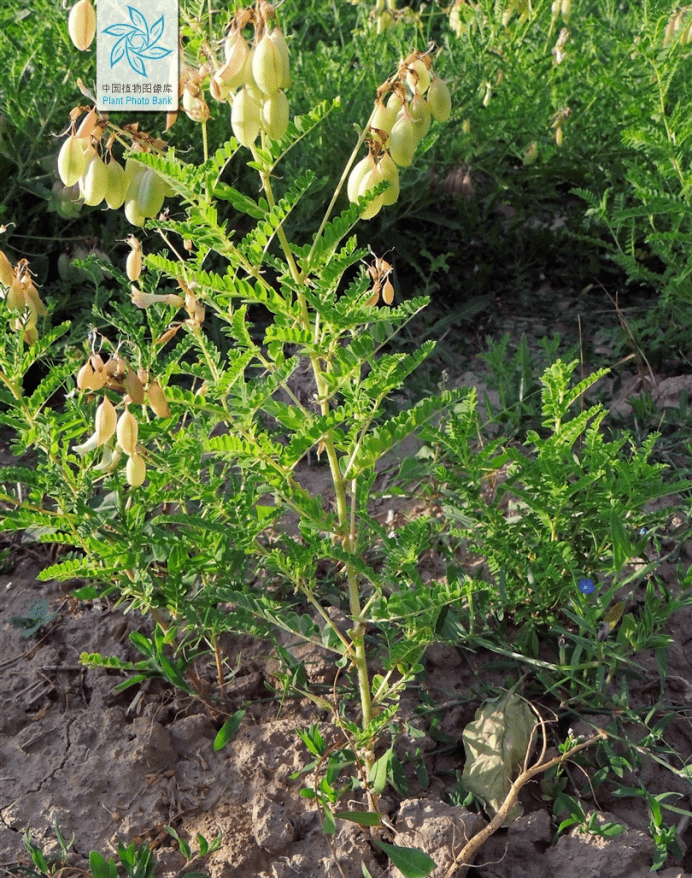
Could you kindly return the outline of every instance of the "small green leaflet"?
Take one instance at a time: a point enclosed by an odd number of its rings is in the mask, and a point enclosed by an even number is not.
[[[22,637],[27,637],[32,635],[38,631],[42,626],[51,622],[58,617],[57,613],[48,614],[48,602],[43,598],[39,598],[34,601],[29,609],[27,616],[19,616],[13,615],[9,617],[10,624],[19,629],[24,629],[22,633]]]

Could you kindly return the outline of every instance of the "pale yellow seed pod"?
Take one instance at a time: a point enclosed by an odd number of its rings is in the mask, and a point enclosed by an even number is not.
[[[27,303],[34,309],[39,316],[46,316],[48,311],[30,277],[25,277],[23,281],[23,287]]]
[[[181,100],[181,106],[184,111],[192,121],[201,122],[208,120],[210,117],[210,110],[205,100],[199,95],[186,88],[183,92]]]
[[[279,90],[277,93],[267,98],[263,103],[261,109],[261,123],[264,130],[268,137],[272,140],[278,140],[284,135],[287,129],[289,120],[289,106],[287,98],[283,91]]]
[[[88,112],[80,124],[76,132],[76,136],[80,139],[90,137],[98,120],[98,114],[95,108],[94,108]]]
[[[25,344],[30,345],[35,344],[38,340],[39,336],[37,328],[33,326],[26,329],[23,336],[23,340]]]
[[[80,369],[77,375],[76,380],[77,386],[79,390],[89,390],[94,389],[93,386],[94,371],[89,362],[86,362]]]
[[[107,168],[97,152],[89,159],[84,173],[79,182],[80,187],[80,191],[85,203],[90,206],[95,206],[99,204],[104,200],[107,188],[108,176]]]
[[[283,73],[280,85],[280,89],[286,89],[291,86],[290,67],[289,50],[284,36],[282,32],[279,28],[275,28],[270,34],[270,38],[278,50],[281,56],[283,67]]]
[[[561,147],[563,143],[563,130],[562,126],[557,126],[555,134],[556,146]]]
[[[117,209],[121,207],[125,199],[128,185],[124,168],[116,160],[111,158],[106,168],[107,172],[107,180],[105,196],[105,201],[111,209]]]
[[[392,159],[389,153],[385,152],[380,160],[379,165],[383,179],[390,183],[389,187],[382,196],[382,202],[383,206],[389,206],[394,204],[399,197],[400,189],[399,172],[396,164]]]
[[[411,165],[418,140],[412,119],[405,109],[403,114],[398,117],[391,131],[389,141],[389,151],[392,158],[400,167],[407,167]]]
[[[134,282],[140,277],[142,269],[142,251],[140,242],[134,236],[130,236],[128,239],[131,249],[126,261],[126,273],[129,280]]]
[[[245,80],[245,66],[249,50],[247,43],[239,30],[232,30],[226,39],[224,48],[226,63],[216,74],[215,79],[226,88],[233,90],[244,84]]]
[[[86,169],[87,159],[85,155],[83,141],[79,139],[75,136],[71,134],[65,141],[61,147],[58,157],[58,169],[59,175],[64,185],[68,187],[73,186],[83,175]]]
[[[170,417],[170,410],[163,391],[161,387],[157,381],[152,381],[149,385],[147,393],[148,401],[150,407],[158,417],[166,418]]]
[[[378,164],[374,169],[366,174],[363,178],[358,189],[358,198],[362,197],[367,194],[370,190],[383,181],[383,174]],[[361,219],[370,219],[379,213],[383,203],[383,196],[379,195],[367,206],[361,215]]]
[[[129,369],[123,379],[123,387],[133,403],[137,405],[140,405],[144,403],[144,388],[135,371],[131,369]]]
[[[124,205],[124,212],[126,217],[130,223],[141,228],[144,224],[146,218],[139,210],[139,206],[135,199],[126,199]]]
[[[153,169],[147,169],[139,180],[139,185],[137,189],[136,199],[140,213],[145,217],[154,217],[162,208],[165,195],[163,180]]]
[[[394,120],[396,120],[396,116],[402,108],[403,104],[401,97],[394,91],[389,97],[387,101],[386,106],[388,110],[394,113]]]
[[[409,106],[409,111],[416,135],[419,141],[423,139],[428,132],[430,128],[432,117],[431,111],[429,105],[419,92],[416,92]]]
[[[246,85],[235,96],[231,113],[231,125],[235,136],[240,144],[249,148],[253,145],[259,133],[261,125],[260,112],[260,107],[251,96]]]
[[[70,38],[73,43],[80,51],[84,51],[89,48],[94,38],[96,30],[96,15],[94,9],[89,0],[80,0],[71,9],[68,20],[68,31]]]
[[[12,283],[15,277],[13,268],[9,260],[4,252],[0,250],[0,283],[9,287]]]
[[[427,101],[432,115],[435,120],[439,122],[445,122],[450,118],[451,112],[451,97],[448,86],[442,79],[434,74],[427,96]]]
[[[136,487],[140,486],[144,481],[146,474],[146,466],[144,461],[140,454],[134,452],[129,458],[126,465],[126,479],[129,485]]]
[[[97,408],[95,418],[95,430],[98,446],[105,443],[115,434],[117,419],[117,414],[115,408],[106,396],[103,401]]]
[[[394,288],[388,277],[383,287],[382,291],[382,295],[383,301],[388,305],[392,305],[394,298]]]
[[[430,72],[425,64],[422,60],[418,59],[409,66],[406,76],[406,80],[414,95],[417,90],[422,96],[427,90],[431,81],[431,77]]]
[[[118,420],[116,431],[116,435],[118,443],[124,452],[129,456],[135,453],[138,435],[138,423],[136,419],[126,407]]]
[[[107,377],[105,371],[101,370],[95,370],[93,376],[92,381],[92,385],[91,389],[96,390],[102,389],[105,385]]]
[[[368,153],[368,155],[359,161],[352,169],[349,176],[347,184],[347,194],[350,202],[356,202],[358,197],[358,191],[363,178],[375,168],[375,163],[372,154]]]
[[[6,300],[7,307],[11,310],[22,311],[26,308],[26,299],[23,286],[17,277],[13,277],[12,283],[10,285],[7,293]]]
[[[398,109],[387,107],[380,99],[376,103],[375,109],[370,126],[373,138],[377,142],[382,145],[385,143],[396,119]]]
[[[279,90],[284,78],[283,61],[280,50],[270,37],[267,31],[254,50],[252,62],[252,73],[254,81],[262,92],[266,95],[273,95]]]

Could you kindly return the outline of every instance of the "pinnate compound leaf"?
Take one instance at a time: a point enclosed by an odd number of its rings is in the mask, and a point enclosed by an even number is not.
[[[533,740],[536,718],[526,701],[511,690],[498,700],[484,703],[476,713],[475,720],[467,726],[463,733],[463,738],[467,759],[461,781],[467,789],[484,802],[490,817],[494,816],[509,792],[513,779],[522,767]],[[509,813],[504,825],[508,825],[523,812],[522,806],[518,803]]]

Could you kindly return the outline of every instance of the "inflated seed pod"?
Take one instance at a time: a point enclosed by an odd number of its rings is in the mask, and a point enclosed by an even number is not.
[[[136,419],[126,407],[118,420],[116,431],[116,435],[118,443],[124,452],[129,456],[135,453],[138,435],[138,423]]]
[[[347,184],[347,194],[350,202],[356,202],[358,197],[358,191],[363,178],[375,168],[375,160],[370,152],[368,155],[359,161],[352,169],[349,176]]]
[[[106,202],[111,209],[117,209],[121,207],[125,199],[127,188],[127,181],[124,168],[112,157],[106,166],[107,176],[105,199]]]
[[[413,62],[408,68],[406,76],[406,80],[414,95],[417,90],[422,96],[426,91],[430,85],[431,75],[429,70],[425,63],[420,59]]]
[[[123,379],[123,387],[133,403],[141,406],[144,402],[144,387],[133,369],[129,369]]]
[[[411,165],[418,141],[413,121],[405,108],[395,122],[389,137],[389,151],[392,159],[401,167],[407,167]]]
[[[266,95],[275,94],[279,89],[284,79],[283,61],[280,49],[271,38],[267,31],[264,35],[255,49],[252,60],[252,73],[254,81],[262,92]]]
[[[435,120],[439,122],[446,122],[449,118],[451,114],[451,97],[449,89],[444,81],[434,74],[432,80],[427,96],[427,101],[432,115]]]
[[[259,133],[261,125],[260,112],[260,107],[251,96],[246,85],[236,95],[234,99],[231,114],[231,123],[234,135],[240,144],[249,148],[253,145]]]
[[[14,271],[10,262],[5,253],[0,250],[0,283],[6,286],[10,286],[14,279]]]
[[[382,202],[383,206],[388,206],[392,205],[397,201],[400,191],[400,185],[398,167],[386,151],[381,158],[379,163],[382,179],[390,183],[389,187],[384,193],[382,197]]]
[[[84,149],[84,142],[80,139],[73,135],[70,135],[61,146],[58,157],[58,170],[60,178],[65,186],[73,186],[83,175],[86,169],[87,160]]]
[[[103,401],[97,408],[95,418],[95,433],[97,437],[97,444],[101,445],[108,441],[115,433],[117,420],[117,414],[113,405],[106,396]]]
[[[161,387],[157,381],[152,381],[149,385],[147,392],[148,403],[151,408],[158,417],[166,418],[170,417],[170,410],[163,391]]]
[[[414,125],[414,129],[419,142],[428,133],[432,119],[430,107],[426,101],[417,91],[409,105],[409,112]]]
[[[26,300],[30,307],[34,308],[36,312],[39,316],[46,316],[48,311],[30,277],[25,277],[23,281],[23,287]]]
[[[26,306],[26,299],[23,286],[17,277],[14,276],[6,296],[6,305],[10,310],[23,311]]]
[[[249,52],[249,48],[240,30],[235,29],[230,32],[225,41],[224,48],[226,62],[216,75],[221,82],[229,89],[236,89],[245,83],[244,75],[245,65]]]
[[[130,236],[127,242],[132,247],[126,261],[126,273],[129,280],[133,282],[137,280],[141,274],[142,268],[142,250],[140,242],[134,236]]]
[[[146,169],[139,179],[139,184],[136,190],[136,195],[133,194],[136,199],[140,213],[145,217],[154,217],[162,208],[165,195],[163,181],[153,169]]]
[[[283,69],[283,73],[280,85],[280,89],[286,89],[291,86],[290,67],[289,50],[284,36],[281,30],[277,26],[270,34],[270,38],[279,51],[282,59]]]
[[[98,120],[98,114],[95,108],[94,108],[88,112],[80,124],[76,132],[76,136],[81,139],[82,138],[90,137],[94,130],[96,123]]]
[[[134,452],[128,459],[126,466],[126,481],[133,487],[139,487],[143,482],[146,475],[146,466],[144,461],[140,454]]]
[[[358,198],[362,197],[367,194],[370,190],[383,181],[383,174],[378,164],[374,169],[366,174],[361,181],[358,191]],[[380,195],[370,202],[361,215],[361,219],[372,219],[380,210],[383,203],[383,196]]]
[[[108,174],[106,166],[96,151],[88,161],[85,171],[79,182],[81,193],[85,203],[89,206],[95,206],[99,204],[104,200],[107,189],[108,178]]]
[[[140,211],[137,201],[134,199],[126,199],[124,203],[124,212],[127,219],[130,223],[141,228],[144,224],[146,218]]]
[[[201,122],[208,120],[210,117],[210,111],[206,102],[199,92],[199,89],[192,89],[186,87],[183,91],[181,98],[181,107],[186,114],[192,121]]]
[[[71,40],[77,49],[83,51],[89,48],[94,38],[96,29],[96,15],[94,9],[89,0],[80,0],[71,8],[68,20],[68,32]]]
[[[370,127],[373,134],[373,139],[382,145],[384,145],[396,119],[397,111],[394,107],[390,108],[384,104],[382,100],[377,100]],[[382,132],[382,134],[375,134],[376,131]]]
[[[93,381],[95,373],[89,361],[86,362],[80,369],[77,375],[76,380],[77,388],[80,390],[90,390],[95,389],[93,385]]]
[[[264,130],[268,137],[272,140],[278,140],[284,135],[287,129],[289,120],[289,106],[288,101],[283,91],[280,90],[275,94],[269,97],[263,102],[261,109],[261,123]]]

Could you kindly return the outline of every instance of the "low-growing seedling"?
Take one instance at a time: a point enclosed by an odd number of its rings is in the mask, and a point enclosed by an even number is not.
[[[156,874],[156,862],[151,848],[145,845],[126,844],[118,841],[118,865],[113,857],[107,859],[98,851],[92,850],[89,855],[90,878],[119,878],[123,874],[128,878],[153,878]],[[57,820],[53,827],[60,849],[60,854],[58,858],[47,859],[39,845],[34,842],[28,829],[23,835],[22,842],[31,859],[34,868],[21,865],[6,867],[10,873],[27,878],[51,878],[73,868],[68,862],[70,850],[74,843],[75,836],[69,842],[64,839]],[[188,843],[170,826],[165,826],[166,830],[175,840],[188,865],[195,860],[219,849],[222,840],[220,834],[210,843],[201,834],[197,834],[198,852],[194,853]],[[209,878],[204,872],[185,872],[192,878]]]

